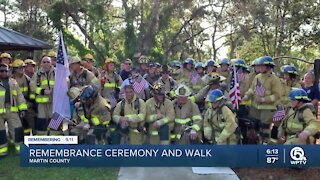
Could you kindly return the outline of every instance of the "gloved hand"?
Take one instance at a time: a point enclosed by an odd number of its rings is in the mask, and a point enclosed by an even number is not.
[[[212,133],[210,132],[206,133],[204,135],[207,140],[211,140],[212,138]]]
[[[217,144],[221,144],[222,143],[218,137],[216,137],[215,140]]]
[[[47,95],[49,95],[53,92],[50,90],[44,90],[44,94]]]
[[[190,132],[190,136],[191,140],[195,140],[197,137],[197,132],[195,130],[191,130]]]
[[[266,100],[262,97],[257,95],[256,97],[256,101],[259,103],[262,103]]]
[[[309,136],[310,136],[310,132],[306,130],[303,131],[298,135],[299,139],[306,141]]]
[[[152,128],[155,129],[159,128],[162,124],[161,120],[158,120],[153,123],[152,124]]]
[[[22,111],[20,111],[19,114],[20,118],[24,118],[26,114],[26,111],[24,110]]]
[[[247,101],[249,98],[246,94],[242,99],[243,101]]]
[[[89,130],[90,129],[90,125],[88,123],[83,126],[83,130]]]
[[[282,138],[278,138],[277,143],[278,144],[284,144],[285,142],[285,138],[281,137]]]
[[[120,117],[120,121],[119,122],[121,126],[121,128],[125,129],[126,128],[129,126],[129,121],[127,117]]]
[[[156,117],[157,120],[161,119],[162,117],[163,119],[163,115],[160,113],[158,113]]]

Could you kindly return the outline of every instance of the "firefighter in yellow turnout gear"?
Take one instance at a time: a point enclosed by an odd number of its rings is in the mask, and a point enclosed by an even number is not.
[[[87,85],[94,85],[98,87],[99,87],[99,83],[98,80],[93,73],[86,69],[80,66],[81,59],[75,56],[69,58],[69,62],[71,73],[70,77],[69,78],[70,83],[70,87],[76,87],[81,88]]]
[[[103,144],[107,143],[105,134],[109,132],[109,125],[111,118],[110,106],[107,102],[99,93],[99,88],[93,85],[89,85],[84,87],[81,92],[80,97],[80,104],[78,104],[76,110],[80,119],[80,124],[75,128],[80,131],[73,131],[78,133],[82,132],[82,136],[84,136],[85,143],[90,144]]]
[[[173,132],[170,137],[175,143],[176,144],[180,144],[199,143],[201,140],[201,134],[200,130],[202,119],[198,106],[190,100],[188,98],[191,94],[190,90],[186,85],[182,84],[176,89],[175,93],[177,97],[173,102],[174,107],[175,111],[175,119],[174,123]]]
[[[155,83],[152,88],[153,94],[154,97],[146,101],[146,123],[148,123],[147,128],[148,126],[148,133],[150,144],[169,144],[170,142],[169,137],[172,127],[175,115],[174,109],[173,105],[171,101],[165,97],[165,89],[163,84],[159,83]]]
[[[34,128],[34,119],[36,114],[32,108],[33,108],[34,100],[35,100],[35,96],[32,92],[31,94],[30,83],[30,79],[24,72],[25,62],[19,59],[17,59],[13,61],[12,65],[13,71],[12,69],[13,77],[17,82],[28,105],[28,109],[24,118],[22,118],[22,122],[24,130],[24,134],[29,135]]]
[[[236,121],[236,117],[234,113],[225,105],[225,98],[221,90],[217,89],[211,91],[208,95],[208,99],[211,104],[212,104],[206,112],[204,118],[204,135],[207,140],[211,141],[215,144],[237,144],[239,140],[236,133],[236,130],[238,126]]]
[[[293,88],[288,96],[291,100],[291,109],[290,109],[281,125],[279,126],[278,137],[278,142],[282,144],[282,143],[290,145],[295,144],[312,144],[316,141],[313,137],[318,131],[320,127],[320,121],[316,119],[316,116],[314,106],[310,103],[310,99],[308,97],[306,92],[302,89],[297,88]]]
[[[31,85],[31,91],[35,93],[36,97],[35,98],[38,108],[38,112],[37,117],[35,123],[35,130],[37,135],[47,135],[48,132],[47,127],[49,122],[52,117],[52,99],[54,83],[54,70],[50,58],[45,56],[42,60],[41,63],[41,67],[31,80],[30,87]]]
[[[0,63],[0,81],[1,79],[0,86],[0,156],[8,155],[7,134],[6,136],[5,122],[9,123],[8,124],[9,134],[13,140],[15,145],[16,154],[20,152],[20,145],[23,141],[23,130],[20,118],[25,116],[25,112],[27,109],[27,105],[24,98],[20,88],[15,79],[9,78],[8,71],[10,70],[6,64]],[[19,116],[20,112],[20,117]]]
[[[132,85],[124,85],[125,98],[119,102],[114,110],[113,115],[113,120],[118,126],[117,131],[120,139],[122,139],[117,142],[113,142],[113,144],[117,144],[121,142],[121,144],[144,144],[144,137],[145,131],[144,127],[146,110],[146,106],[144,101],[136,96],[134,92],[134,89]]]
[[[121,89],[121,85],[123,81],[120,75],[115,72],[115,63],[113,59],[107,58],[104,63],[103,68],[103,70],[101,74],[101,95],[110,102],[112,108],[114,108],[116,106],[117,102],[119,99],[119,94]]]
[[[256,75],[248,91],[242,99],[243,100],[247,100],[251,97],[253,97],[253,103],[250,109],[250,115],[255,118],[261,120],[261,143],[269,143],[270,134],[271,134],[270,130],[270,126],[276,107],[281,101],[281,97],[283,92],[281,88],[281,84],[280,80],[277,76],[272,73],[272,69],[275,65],[271,56],[263,56],[258,59],[256,66],[260,70],[260,74]]]

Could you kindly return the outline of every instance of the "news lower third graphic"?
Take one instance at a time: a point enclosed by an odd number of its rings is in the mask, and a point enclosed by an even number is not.
[[[21,145],[21,166],[26,167],[117,167],[121,166],[134,167],[179,167],[183,166],[198,167],[297,167],[301,168],[312,167],[320,167],[320,146],[312,145],[303,145],[299,146],[289,145],[77,145],[78,140],[76,136],[25,136],[25,145]]]

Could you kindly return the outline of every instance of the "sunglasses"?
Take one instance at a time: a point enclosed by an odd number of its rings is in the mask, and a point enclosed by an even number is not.
[[[52,63],[49,61],[42,61],[42,63]]]
[[[23,66],[19,66],[21,67],[15,67],[15,69],[24,69],[26,67]]]
[[[7,70],[0,70],[0,73],[7,72],[9,71]]]

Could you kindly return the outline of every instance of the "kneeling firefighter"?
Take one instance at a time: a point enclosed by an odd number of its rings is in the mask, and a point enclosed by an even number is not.
[[[175,119],[174,123],[173,132],[170,137],[174,144],[195,144],[200,143],[201,139],[201,133],[200,129],[202,121],[202,119],[198,106],[189,99],[188,98],[191,94],[190,90],[186,85],[182,84],[176,89],[175,93],[177,97],[173,102],[173,104],[175,112]]]
[[[313,104],[309,103],[310,101],[307,95],[306,91],[300,88],[293,88],[290,92],[289,96],[291,100],[291,108],[282,122],[278,129],[278,143],[281,144],[310,144],[314,144],[315,140],[314,136],[317,134],[320,127],[320,121],[316,119],[316,112]]]
[[[146,101],[146,121],[148,129],[148,135],[149,143],[152,144],[169,144],[169,139],[170,129],[172,129],[173,122],[175,115],[174,109],[173,105],[171,101],[165,97],[165,88],[163,84],[161,83],[155,83],[152,88],[153,94],[154,97]],[[169,127],[171,124],[171,128]]]
[[[225,98],[221,90],[217,89],[211,91],[208,95],[208,100],[211,104],[211,105],[206,112],[204,118],[204,134],[205,138],[215,144],[238,144],[240,139],[240,134],[237,133],[237,127],[238,127],[235,113],[232,112],[232,111],[226,104]]]
[[[76,129],[82,130],[82,133],[86,132],[84,138],[86,144],[103,144],[107,143],[106,140],[106,135],[108,132],[108,126],[111,119],[110,106],[107,102],[99,93],[99,89],[94,85],[84,86],[80,95],[80,104],[76,104],[78,116],[80,117],[80,123],[76,127]]]

